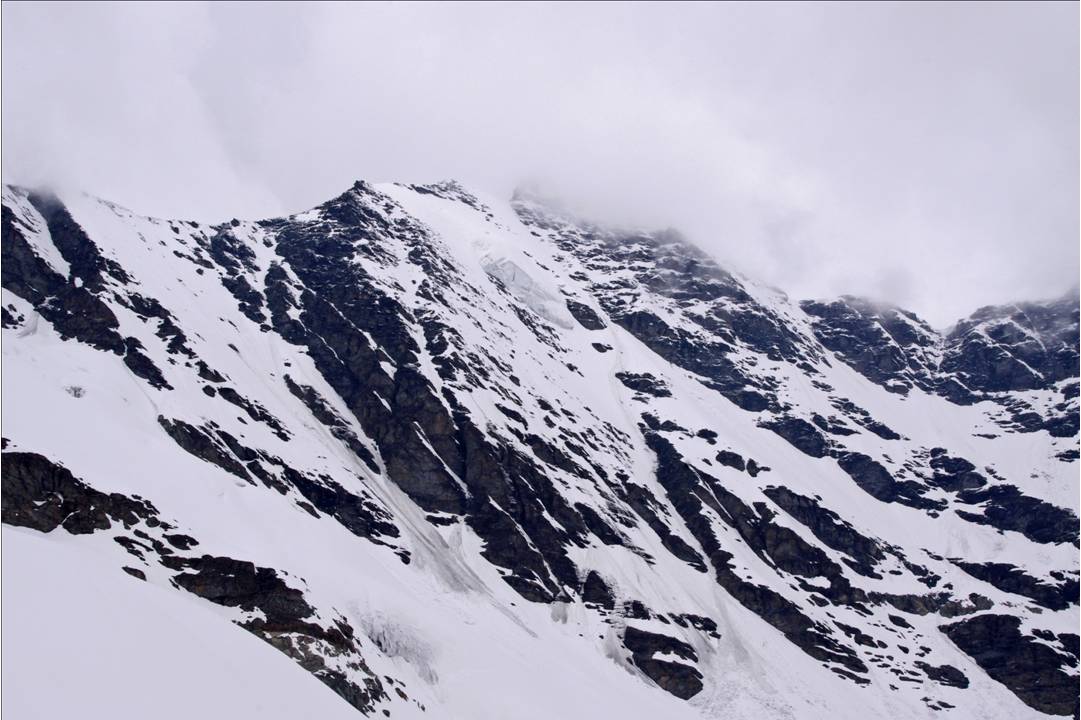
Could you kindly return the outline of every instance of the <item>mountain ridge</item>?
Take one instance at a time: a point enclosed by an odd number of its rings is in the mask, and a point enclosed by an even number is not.
[[[1042,321],[986,312],[952,340],[854,301],[802,304],[728,272],[675,233],[608,229],[547,212],[533,201],[481,199],[458,184],[374,186],[358,181],[348,191],[308,211],[270,220],[204,224],[139,217],[112,204],[5,188],[3,228],[5,366],[19,378],[4,432],[4,531],[113,535],[128,574],[228,609],[225,616],[293,660],[362,713],[535,716],[601,707],[632,717],[652,712],[786,717],[828,709],[839,717],[960,711],[996,716],[1076,714],[1077,516],[1077,304],[1035,303]],[[456,673],[457,665],[480,669],[537,704],[510,709],[487,684]],[[489,631],[479,637],[434,609],[443,602]],[[530,680],[568,688],[569,707],[539,696]],[[99,448],[78,439],[89,422],[105,436]],[[570,657],[583,680],[552,668],[553,659]],[[308,550],[300,555],[280,547],[279,532]],[[55,495],[82,500],[53,512]],[[102,546],[102,567],[117,560]]]

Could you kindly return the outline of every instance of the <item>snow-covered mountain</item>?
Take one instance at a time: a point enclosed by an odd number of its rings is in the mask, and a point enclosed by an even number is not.
[[[141,217],[97,198],[3,189],[3,709],[13,717],[205,717],[659,718],[1077,717],[1078,707],[1078,298],[985,308],[941,334],[907,311],[851,297],[803,303],[726,271],[674,232],[638,232],[593,226],[523,194],[508,202],[475,196],[457,184],[373,186],[360,181],[344,194],[298,216],[215,225]]]

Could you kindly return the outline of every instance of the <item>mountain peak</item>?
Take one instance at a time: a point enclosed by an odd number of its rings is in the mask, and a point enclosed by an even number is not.
[[[851,297],[800,304],[733,276],[675,232],[615,229],[552,211],[524,189],[507,203],[478,197],[451,180],[422,186],[357,184],[311,211],[273,220],[210,225],[144,218],[87,198],[3,193],[4,523],[6,609],[31,630],[4,642],[19,662],[18,707],[70,715],[72,700],[52,688],[55,676],[83,678],[112,697],[130,697],[123,677],[100,671],[102,653],[124,658],[134,677],[149,683],[144,667],[175,669],[221,661],[231,669],[227,707],[254,707],[268,682],[321,716],[476,717],[521,714],[543,717],[717,717],[925,717],[931,711],[994,718],[1069,714],[1077,710],[1078,376],[1077,305],[1008,306],[945,336],[902,309]],[[40,632],[63,637],[65,653],[40,653]],[[114,707],[80,693],[81,712],[105,715]]]

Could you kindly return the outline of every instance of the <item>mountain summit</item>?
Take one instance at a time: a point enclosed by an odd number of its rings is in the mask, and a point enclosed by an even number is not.
[[[802,303],[732,274],[674,232],[625,231],[582,222],[525,193],[508,202],[480,197],[460,185],[357,184],[338,197],[293,217],[212,224],[144,218],[101,200],[4,187],[2,219],[4,637],[5,708],[17,716],[210,717],[655,718],[1077,717],[1078,707],[1078,488],[1079,382],[1078,297],[984,308],[940,334],[908,311],[851,297]]]

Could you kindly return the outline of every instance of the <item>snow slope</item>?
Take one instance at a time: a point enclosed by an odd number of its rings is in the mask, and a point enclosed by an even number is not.
[[[4,707],[19,717],[78,711],[89,717],[143,717],[155,701],[177,715],[214,707],[250,714],[475,718],[620,717],[1035,717],[1076,714],[1078,676],[1077,299],[981,311],[942,337],[912,315],[851,299],[805,304],[725,271],[673,233],[599,228],[531,201],[481,198],[458,186],[357,185],[342,195],[295,217],[214,226],[141,217],[102,200],[5,188],[3,227],[3,373]]]

